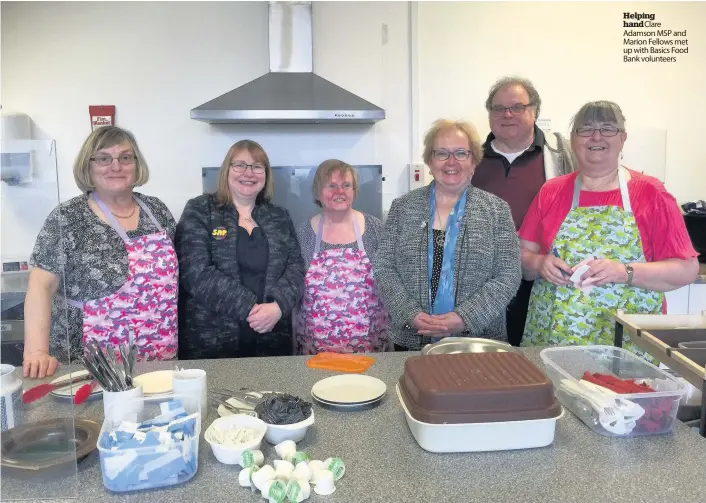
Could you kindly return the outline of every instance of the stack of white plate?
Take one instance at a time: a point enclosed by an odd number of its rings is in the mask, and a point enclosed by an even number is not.
[[[311,393],[314,400],[326,408],[338,410],[363,410],[375,407],[380,403],[386,392],[386,384],[379,379],[359,374],[344,374],[326,378],[317,382],[312,388]]]

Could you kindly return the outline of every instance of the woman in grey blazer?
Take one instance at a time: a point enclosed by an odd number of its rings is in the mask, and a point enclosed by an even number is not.
[[[475,128],[467,122],[442,120],[435,122],[424,138],[424,161],[429,166],[434,180],[430,185],[413,191],[393,201],[374,263],[376,280],[391,318],[391,336],[397,350],[418,350],[425,344],[450,335],[481,337],[507,341],[505,309],[519,287],[521,276],[520,248],[509,207],[503,200],[471,185],[471,177],[482,156],[482,146]]]

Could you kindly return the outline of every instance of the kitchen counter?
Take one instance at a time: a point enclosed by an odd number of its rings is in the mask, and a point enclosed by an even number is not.
[[[387,382],[388,392],[379,408],[357,412],[336,412],[315,406],[316,422],[299,446],[316,460],[339,455],[346,464],[346,472],[333,495],[324,498],[312,492],[311,502],[423,502],[427,501],[532,502],[679,502],[706,501],[706,485],[702,479],[706,462],[706,440],[680,422],[672,435],[622,439],[608,438],[594,433],[567,410],[558,422],[555,442],[548,447],[528,450],[480,453],[432,454],[420,448],[410,433],[393,387],[402,372],[404,360],[413,353],[388,353],[376,356],[376,362],[366,373]],[[78,464],[78,501],[88,503],[135,502],[148,503],[165,501],[223,503],[264,501],[260,497],[237,485],[238,467],[218,464],[202,434],[200,442],[199,468],[195,477],[184,485],[151,491],[122,494],[109,493],[103,486],[97,451]],[[312,384],[332,373],[305,367],[306,356],[232,360],[212,360],[179,362],[185,368],[203,368],[208,372],[208,387],[258,387],[262,389],[285,391],[309,398]],[[57,415],[70,415],[70,406],[47,398],[39,402],[26,413],[32,421]],[[46,481],[41,489],[24,483],[24,493],[34,497],[43,489],[44,497],[69,494],[75,482]],[[78,416],[102,422],[102,402],[98,400],[78,411]],[[2,500],[9,498],[20,482],[3,472]],[[173,367],[174,363],[155,362],[137,366],[140,372]],[[263,440],[264,459],[271,465],[275,450]],[[539,362],[539,349],[524,350],[534,362]],[[218,416],[211,407],[205,428]],[[36,382],[25,382],[25,388],[32,386]]]

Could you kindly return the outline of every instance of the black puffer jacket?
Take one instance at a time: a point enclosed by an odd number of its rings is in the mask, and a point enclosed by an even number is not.
[[[239,216],[232,206],[218,207],[212,195],[206,194],[188,201],[177,227],[175,245],[179,260],[180,274],[179,325],[179,359],[201,359],[234,356],[238,353],[240,325],[257,301],[256,294],[242,285],[236,254],[237,233]],[[277,302],[283,314],[271,332],[258,335],[257,355],[291,354],[292,343],[291,326],[291,310],[299,302],[303,292],[306,267],[301,254],[294,226],[287,210],[265,202],[254,207],[252,216],[265,234],[269,248],[264,289],[264,302]],[[214,236],[213,230],[218,228],[221,235]]]

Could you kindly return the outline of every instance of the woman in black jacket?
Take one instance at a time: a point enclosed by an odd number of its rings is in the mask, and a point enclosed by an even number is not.
[[[177,227],[175,242],[180,267],[179,332],[179,359],[198,359],[288,355],[292,354],[291,310],[299,302],[304,286],[305,264],[301,255],[294,226],[287,211],[269,203],[273,188],[272,174],[268,157],[260,145],[251,140],[241,140],[229,149],[220,170],[216,192],[191,199],[187,204]]]

